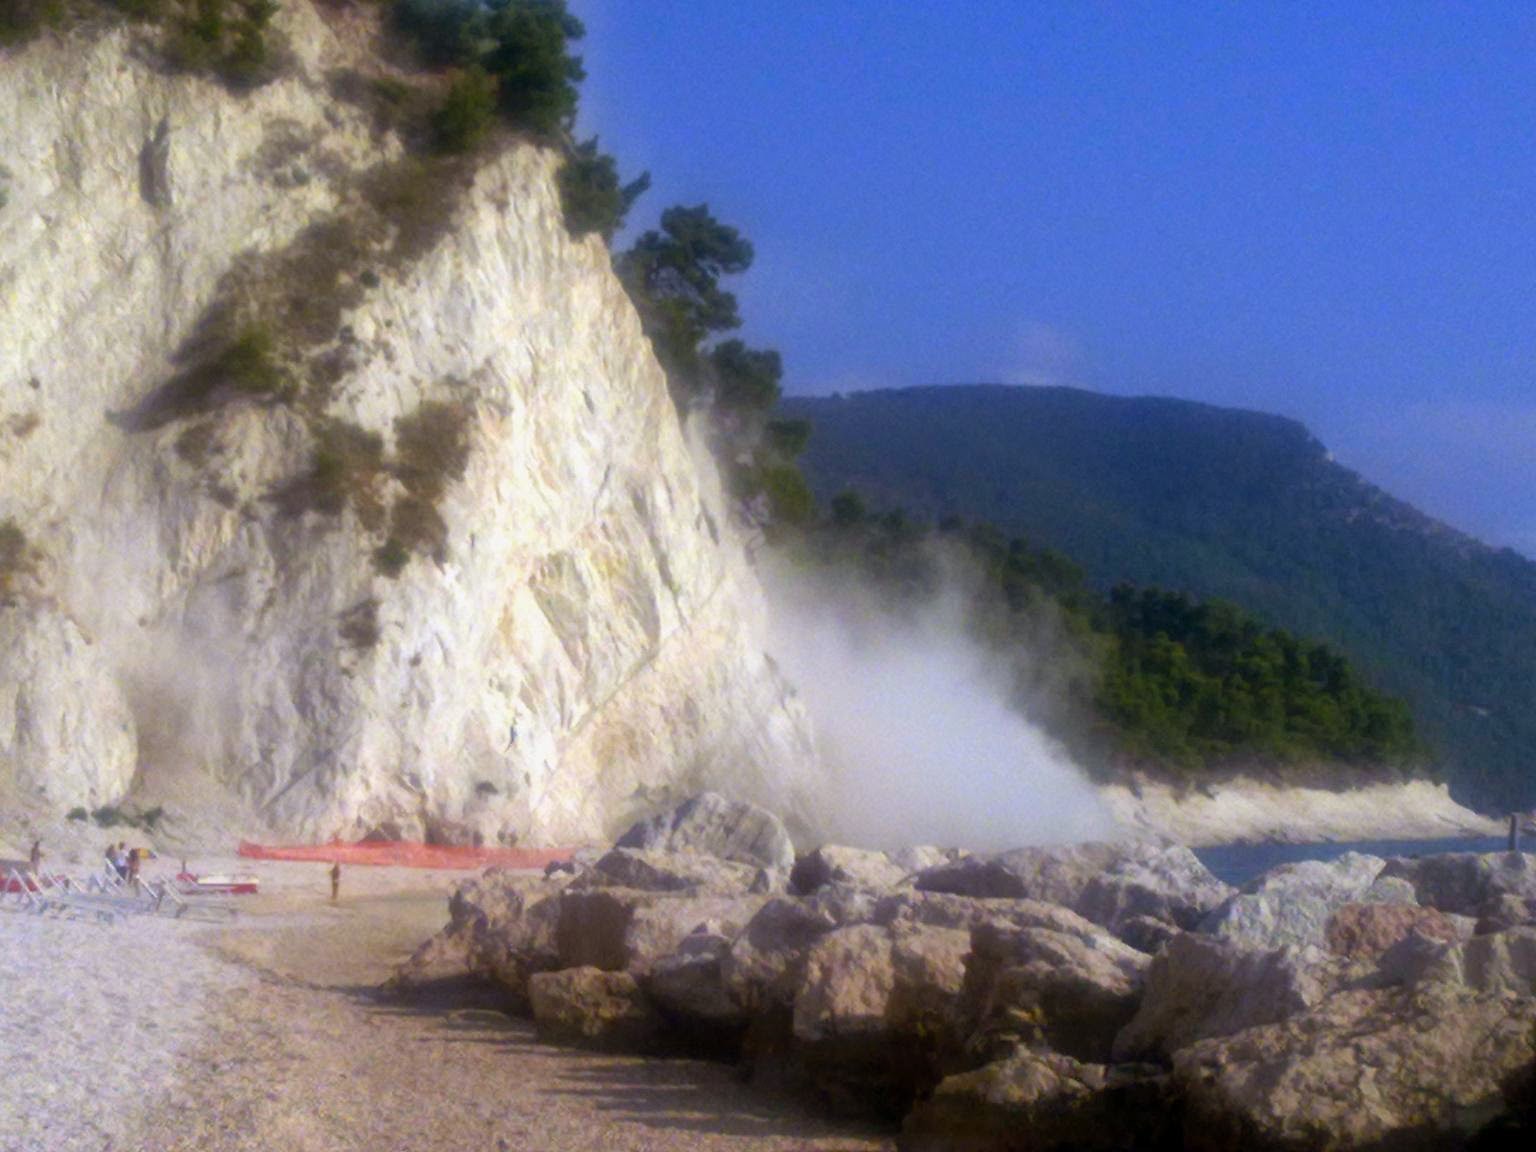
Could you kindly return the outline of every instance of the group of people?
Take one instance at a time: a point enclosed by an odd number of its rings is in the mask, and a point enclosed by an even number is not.
[[[124,841],[114,845],[109,844],[105,853],[109,866],[115,871],[119,878],[130,883],[137,883],[142,862],[146,854],[143,849],[136,847],[129,849]]]

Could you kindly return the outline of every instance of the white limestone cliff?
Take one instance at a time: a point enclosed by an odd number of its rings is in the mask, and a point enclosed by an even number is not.
[[[400,141],[336,91],[367,51],[364,34],[301,0],[288,0],[278,21],[293,51],[281,78],[248,94],[156,68],[130,28],[85,28],[0,56],[0,153],[9,172],[0,222],[0,518],[23,531],[31,558],[0,614],[0,794],[41,812],[130,801],[164,804],[192,825],[227,791],[271,834],[316,839],[386,828],[404,835],[553,843],[598,838],[669,797],[709,784],[795,813],[815,762],[805,716],[758,642],[764,603],[706,453],[680,427],[661,372],[599,240],[572,241],[563,227],[551,152],[515,143],[461,175],[447,229],[417,238],[406,260],[400,233],[376,242],[380,259],[340,273],[346,304],[322,350],[337,367],[318,407],[216,386],[216,402],[166,409],[187,344],[221,300],[275,274],[329,284],[316,232],[358,211],[359,184],[401,159]],[[399,456],[401,431],[426,406],[458,413],[469,450],[463,474],[440,492],[441,550],[416,553],[393,578],[377,562],[380,510],[403,506],[410,481],[396,468],[348,478],[359,493],[338,512],[281,500],[317,468],[325,420],[377,436],[385,461]]]

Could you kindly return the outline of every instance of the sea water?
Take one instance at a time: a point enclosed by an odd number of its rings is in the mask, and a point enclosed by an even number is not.
[[[1193,849],[1196,855],[1216,877],[1229,884],[1239,887],[1277,865],[1309,860],[1331,860],[1351,851],[1384,857],[1403,856],[1409,857],[1459,852],[1483,853],[1505,851],[1508,842],[1505,836],[1456,839],[1340,842],[1306,844],[1272,843],[1248,845],[1225,845]],[[1536,842],[1523,845],[1528,851],[1536,847]]]

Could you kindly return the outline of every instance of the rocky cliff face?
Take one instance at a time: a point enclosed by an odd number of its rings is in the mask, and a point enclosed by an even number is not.
[[[755,639],[763,605],[709,461],[679,426],[663,378],[600,241],[572,242],[562,224],[551,153],[516,143],[473,165],[411,159],[385,117],[391,85],[378,81],[367,27],[289,0],[278,21],[290,50],[280,79],[246,94],[158,68],[132,28],[79,29],[0,57],[0,153],[8,170],[0,235],[0,525],[9,525],[0,587],[0,795],[53,812],[130,800],[164,803],[194,823],[233,795],[275,834],[316,838],[390,828],[402,834],[555,842],[602,836],[667,795],[712,782],[788,809],[813,759],[805,718]]]

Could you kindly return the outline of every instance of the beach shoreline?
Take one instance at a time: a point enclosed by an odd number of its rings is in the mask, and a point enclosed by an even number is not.
[[[889,1135],[820,1118],[796,1100],[742,1084],[726,1064],[591,1054],[538,1043],[529,1024],[494,1009],[494,1000],[418,1004],[385,1000],[375,991],[399,961],[447,921],[447,896],[474,872],[362,867],[344,869],[340,900],[331,904],[325,866],[215,857],[195,861],[199,870],[252,872],[262,881],[259,896],[230,898],[241,914],[230,926],[142,916],[117,925],[47,919],[7,907],[0,911],[0,950],[7,972],[9,1009],[0,1016],[0,1048],[13,1055],[11,1076],[0,1080],[0,1151],[20,1152],[247,1152],[278,1147],[306,1152],[375,1152],[383,1146],[435,1152],[472,1148],[535,1150],[721,1150],[889,1152]],[[180,861],[158,860],[145,871],[149,879],[174,872]]]

